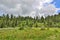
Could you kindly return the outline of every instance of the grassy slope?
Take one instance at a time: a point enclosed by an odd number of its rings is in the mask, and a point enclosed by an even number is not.
[[[60,28],[50,28],[50,30],[45,29],[47,30],[41,30],[37,28],[32,28],[34,29],[26,29],[22,30],[12,29],[0,29],[0,40],[60,40]]]

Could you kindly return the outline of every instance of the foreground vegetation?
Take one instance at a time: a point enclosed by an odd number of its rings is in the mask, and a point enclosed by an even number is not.
[[[11,14],[11,15],[6,14],[8,15],[6,15],[2,14],[4,15],[0,16],[0,40],[60,40],[60,12],[58,15],[48,16],[46,18],[42,17],[38,18],[40,17],[37,16],[33,18],[28,16],[26,17],[24,17],[20,16],[16,17]]]
[[[35,28],[29,29],[31,28],[22,30],[16,29],[0,29],[0,40],[60,40],[60,28],[49,28],[49,31],[48,29],[42,30],[40,29],[42,28]]]

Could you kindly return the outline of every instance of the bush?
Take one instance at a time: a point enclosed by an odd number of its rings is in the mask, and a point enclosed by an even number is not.
[[[19,30],[24,30],[24,27],[20,27]]]

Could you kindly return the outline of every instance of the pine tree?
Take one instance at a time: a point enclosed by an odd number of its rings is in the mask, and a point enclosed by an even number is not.
[[[11,14],[11,20],[12,20],[14,16]]]
[[[42,16],[40,21],[43,22],[44,22],[44,17]]]
[[[7,14],[6,16],[7,22],[9,19],[9,14]]]

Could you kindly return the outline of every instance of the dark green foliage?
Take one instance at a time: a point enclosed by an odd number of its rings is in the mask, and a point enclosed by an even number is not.
[[[19,30],[23,30],[24,28],[25,27],[20,27]]]
[[[7,14],[6,17],[7,20],[9,20],[9,14]]]
[[[4,28],[5,27],[4,23],[1,23],[0,26],[0,28]]]
[[[42,16],[41,18],[37,17],[32,18],[32,17],[27,16],[27,17],[20,16],[16,17],[13,15],[12,14],[10,15],[8,14],[6,15],[2,14],[4,15],[0,16],[0,28],[9,27],[23,27],[21,26],[26,27],[43,27],[41,26],[49,28],[50,27],[59,27],[60,29],[60,14],[52,16],[48,16],[45,18]],[[24,28],[19,28],[22,29]],[[40,28],[43,29],[45,28]]]
[[[40,21],[43,22],[44,22],[44,17],[42,16]]]
[[[11,21],[13,19],[13,15],[11,13]]]

